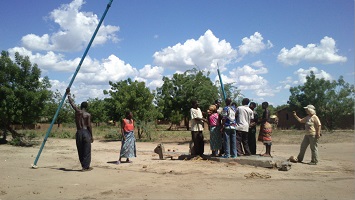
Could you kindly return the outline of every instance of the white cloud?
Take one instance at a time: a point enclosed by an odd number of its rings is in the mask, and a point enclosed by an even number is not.
[[[315,67],[310,67],[308,70],[301,68],[294,72],[298,77],[298,81],[294,83],[297,84],[303,84],[307,81],[306,78],[308,76],[309,76],[311,71],[313,71],[316,78],[320,79],[331,80],[333,79],[331,75],[323,70],[320,70]]]
[[[156,66],[152,67],[151,65],[146,65],[141,69],[139,71],[139,76],[148,79],[161,79],[162,77],[163,71],[164,73],[164,69],[165,68]]]
[[[259,67],[263,67],[264,66],[263,62],[259,60],[260,61],[256,61],[251,64],[252,66]]]
[[[82,0],[74,0],[69,4],[63,4],[60,8],[53,10],[50,14],[49,18],[59,25],[59,29],[54,33],[50,35],[46,34],[42,36],[38,36],[34,34],[28,34],[22,38],[22,45],[26,48],[32,50],[59,51],[69,52],[82,50],[83,48],[87,46],[99,22],[98,16],[90,12],[80,12],[81,7],[85,2]],[[104,44],[109,40],[115,42],[119,41],[115,33],[119,31],[119,27],[115,26],[107,25],[102,24],[98,32],[92,45]]]
[[[204,35],[197,40],[191,39],[187,40],[184,44],[179,43],[172,47],[168,47],[159,52],[155,52],[153,56],[154,58],[154,63],[160,66],[169,68],[181,71],[187,70],[197,66],[201,70],[205,69],[210,71],[215,72],[217,68],[217,64],[222,67],[231,62],[236,56],[237,51],[233,49],[230,44],[224,40],[220,40],[213,34],[211,30],[207,30]]]
[[[50,79],[51,80],[49,80],[52,87],[51,88],[52,91],[54,91],[58,90],[61,94],[64,94],[66,88],[68,87],[69,83],[66,83],[62,81]]]
[[[253,36],[252,34],[249,38],[245,37],[242,39],[242,43],[238,48],[238,52],[242,57],[248,54],[249,53],[258,53],[267,48],[272,48],[273,46],[273,44],[268,40],[266,44],[263,42],[263,38],[261,34],[259,32],[255,32]]]
[[[267,68],[263,67],[259,67],[258,69],[255,69],[247,65],[242,66],[244,67],[239,67],[230,71],[230,74],[235,77],[243,75],[251,75],[260,74],[264,74],[268,73],[268,72]]]
[[[110,55],[107,59],[104,59],[100,65],[95,67],[88,68],[88,70],[86,71],[80,71],[77,76],[76,79],[81,82],[89,84],[108,84],[109,81],[115,82],[127,79],[127,78],[136,76],[138,73],[137,69],[132,67],[130,64],[127,64],[123,61],[114,55]]]
[[[287,89],[287,90],[291,88],[291,85],[289,84],[285,84],[287,85],[284,85],[283,89]]]
[[[155,79],[157,80],[153,80],[150,82],[149,83],[147,86],[152,90],[156,90],[156,88],[161,87],[163,84],[164,83],[162,79]]]
[[[56,54],[52,51],[49,51],[45,54],[36,53],[34,54],[30,51],[27,49],[23,47],[15,47],[8,50],[8,51],[11,57],[14,58],[15,52],[19,52],[20,55],[29,57],[32,64],[36,63],[41,69],[45,73],[52,70],[57,71],[68,72],[73,71],[78,64],[80,59],[68,60],[64,60],[64,55],[60,54]],[[89,59],[91,58],[86,58]]]
[[[281,49],[281,50],[278,56],[278,61],[284,64],[289,65],[296,65],[302,61],[314,62],[315,63],[329,64],[342,62],[346,62],[347,58],[343,56],[337,55],[336,43],[334,39],[326,36],[322,39],[318,45],[314,44],[309,44],[305,47],[301,46],[302,45],[297,45],[289,50],[285,48]]]
[[[242,66],[244,67],[239,67],[234,69],[230,71],[228,75],[221,75],[224,84],[231,83],[239,89],[240,89],[242,94],[247,91],[251,91],[253,93],[258,96],[274,96],[277,91],[278,93],[278,90],[272,89],[269,88],[269,84],[267,80],[262,76],[259,75],[262,74],[267,74],[268,72],[267,68],[263,67],[258,67],[260,68],[255,69],[247,65]],[[253,64],[255,64],[259,66],[261,66],[259,61]],[[214,81],[219,80],[217,75]]]
[[[255,94],[259,97],[268,97],[275,96],[276,93],[279,92],[279,89],[276,88],[276,91],[275,89],[265,88],[259,88],[261,89],[257,89],[255,92]]]
[[[157,87],[161,87],[163,85],[163,81],[162,81],[164,69],[162,67],[156,66],[152,67],[151,65],[146,65],[141,69],[139,71],[139,75],[134,78],[134,80],[135,80],[146,83],[146,87],[150,88],[152,90],[156,90]]]

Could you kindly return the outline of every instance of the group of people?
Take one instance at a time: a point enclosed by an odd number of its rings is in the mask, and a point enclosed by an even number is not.
[[[208,122],[210,133],[210,145],[212,152],[212,156],[222,156],[225,158],[235,158],[238,156],[248,156],[256,154],[256,128],[257,124],[261,124],[260,130],[262,130],[259,135],[258,140],[263,142],[266,146],[266,151],[262,156],[271,156],[271,133],[272,129],[269,123],[270,113],[268,109],[268,105],[267,101],[262,104],[264,111],[261,119],[259,120],[255,110],[256,106],[256,102],[252,102],[247,98],[243,98],[241,107],[234,105],[229,97],[225,101],[226,106],[224,108],[220,108],[221,102],[217,99],[213,105],[209,106],[208,115],[205,119],[199,107],[198,101],[194,100],[192,102],[192,108],[190,109],[191,119],[191,128],[192,140],[194,144],[194,154],[202,156],[204,153],[204,144],[203,129],[204,122]]]
[[[268,102],[262,102],[263,113],[260,120],[255,110],[256,106],[256,102],[250,102],[249,98],[243,98],[241,107],[234,105],[229,97],[225,101],[226,106],[221,108],[221,102],[217,99],[214,104],[209,107],[207,118],[204,118],[201,110],[200,110],[198,101],[192,100],[192,106],[190,110],[191,120],[191,132],[194,149],[191,154],[202,156],[204,155],[204,138],[203,134],[204,126],[204,122],[208,122],[210,134],[210,145],[212,152],[212,156],[221,156],[224,158],[235,158],[238,156],[248,156],[256,154],[256,126],[260,123],[260,130],[257,140],[263,143],[266,147],[266,152],[260,156],[271,156],[271,152],[272,138],[271,140],[272,127],[269,122],[270,114],[268,107]],[[76,144],[80,163],[82,167],[82,171],[90,171],[93,169],[90,165],[91,161],[91,144],[94,141],[92,132],[91,119],[91,114],[87,112],[88,102],[81,102],[80,110],[75,104],[70,94],[70,88],[67,88],[66,93],[70,104],[75,111],[75,121],[77,130],[76,135]],[[318,141],[321,136],[321,124],[317,116],[313,105],[309,105],[303,108],[307,111],[307,116],[300,119],[294,111],[294,117],[300,122],[305,124],[306,133],[302,142],[298,156],[293,160],[296,162],[302,162],[306,150],[310,145],[311,153],[311,162],[308,164],[315,165],[318,163]],[[119,158],[116,164],[121,164],[121,159],[126,158],[126,163],[131,163],[130,158],[136,157],[136,140],[134,134],[134,123],[132,111],[127,111],[125,117],[122,121],[121,125],[122,143]]]
[[[210,147],[212,152],[211,156],[227,158],[235,158],[239,156],[245,156],[256,155],[256,141],[262,142],[265,147],[265,152],[260,156],[271,157],[272,135],[272,126],[270,123],[270,111],[268,110],[269,102],[262,102],[263,113],[260,119],[255,109],[256,107],[256,102],[252,102],[247,98],[242,99],[242,105],[238,106],[232,103],[231,99],[227,98],[225,101],[226,106],[223,108],[220,107],[222,101],[216,100],[214,104],[209,107],[206,118],[203,117],[203,112],[200,110],[198,101],[192,100],[192,106],[190,110],[191,120],[191,133],[194,146],[193,155],[204,156],[204,144],[203,127],[205,122],[208,124],[210,133]],[[295,118],[300,122],[305,124],[306,134],[302,142],[299,154],[295,160],[297,162],[302,162],[306,149],[310,146],[312,154],[312,158],[310,164],[315,166],[318,162],[318,151],[317,147],[320,136],[321,126],[319,119],[316,114],[314,105],[308,105],[305,109],[308,115],[301,120],[294,111]],[[258,123],[260,127],[258,137],[256,137]]]

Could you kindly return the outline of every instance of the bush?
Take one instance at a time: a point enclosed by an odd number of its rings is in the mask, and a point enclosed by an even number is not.
[[[122,140],[122,134],[117,134],[119,133],[115,130],[109,130],[108,133],[107,132],[104,136],[105,139],[110,140]]]
[[[13,138],[9,143],[10,145],[17,146],[25,146],[29,147],[30,146],[37,145],[38,143],[38,141],[34,141],[34,139],[38,137],[37,132],[35,131],[30,131],[26,130],[22,133],[22,137]]]

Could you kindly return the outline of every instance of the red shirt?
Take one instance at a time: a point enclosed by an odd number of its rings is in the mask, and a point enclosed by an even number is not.
[[[134,123],[133,119],[129,120],[127,119],[123,119],[124,128],[123,126],[123,128],[125,132],[129,132],[134,130]],[[129,123],[130,122],[132,123]]]

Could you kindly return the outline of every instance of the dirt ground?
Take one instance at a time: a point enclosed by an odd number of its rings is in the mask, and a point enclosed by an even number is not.
[[[81,172],[74,139],[59,139],[49,138],[38,162],[38,169],[32,169],[31,167],[39,150],[39,146],[31,147],[16,147],[8,145],[0,145],[0,200],[15,199],[310,199],[314,200],[349,199],[355,199],[355,156],[355,144],[353,140],[342,143],[328,143],[319,145],[320,163],[315,166],[300,163],[292,164],[290,171],[284,171],[238,164],[234,162],[218,162],[207,160],[159,160],[159,156],[152,151],[159,143],[137,142],[137,157],[132,159],[133,163],[114,164],[118,157],[121,141],[106,142],[96,140],[92,146],[92,164],[93,170],[88,172]],[[299,144],[273,144],[272,149],[273,156],[284,157],[285,159],[292,155],[297,155],[299,148]],[[188,154],[188,144],[164,143],[165,149],[183,154]],[[304,162],[310,162],[310,151],[308,148]],[[262,145],[258,143],[257,153],[262,153],[264,150]],[[208,154],[209,145],[205,144],[205,153]]]

